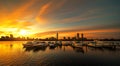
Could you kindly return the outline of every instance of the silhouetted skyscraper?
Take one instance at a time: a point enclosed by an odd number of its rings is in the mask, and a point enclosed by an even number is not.
[[[79,33],[77,33],[77,37],[75,38],[79,39],[80,37],[79,38]]]
[[[82,42],[84,38],[84,34],[82,32],[81,36]]]
[[[58,40],[58,32],[56,35],[56,39]]]
[[[13,38],[13,34],[10,34],[10,38]]]
[[[64,41],[66,38],[67,37],[63,37]]]
[[[70,40],[70,37],[68,37],[68,40]]]

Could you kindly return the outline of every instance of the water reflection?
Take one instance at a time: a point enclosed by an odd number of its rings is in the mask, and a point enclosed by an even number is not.
[[[84,50],[85,51],[82,47],[78,48],[73,47],[73,50],[78,53],[79,53],[79,52],[84,54]]]
[[[64,45],[62,46],[51,46],[37,47],[24,47],[22,48],[26,50],[24,51],[31,51],[35,52],[42,51],[46,51],[47,47],[49,49],[47,50],[52,50],[57,51],[56,48],[61,50],[62,49],[64,51],[66,51],[66,49],[71,49],[76,52],[79,53],[79,52],[83,53],[83,54],[88,52],[89,50],[92,51],[99,51],[97,52],[102,51],[102,52],[107,51],[120,51],[120,48],[112,48],[111,47],[109,48],[110,47],[106,48],[102,47],[104,48],[100,47],[90,47],[88,46],[76,47],[69,45]],[[9,46],[12,48],[14,46],[10,44]],[[69,47],[71,48],[68,48]]]
[[[36,52],[41,51],[45,51],[47,47],[22,47],[26,50],[24,51],[31,51]]]
[[[10,44],[10,48],[14,47],[13,46],[13,44]]]
[[[115,66],[120,66],[119,60],[120,58],[120,48],[118,47],[115,48],[117,49],[109,48],[97,48],[85,46],[80,47],[78,48],[70,46],[72,45],[65,46],[67,45],[60,46],[48,47],[50,46],[40,47],[23,47],[23,45],[21,45],[25,42],[23,41],[18,41],[12,42],[6,41],[8,42],[0,42],[0,66],[52,66],[50,65],[57,66],[63,66],[70,65],[75,66],[76,64],[76,66],[80,65],[84,66],[88,65],[86,66],[93,64],[91,65],[99,66],[99,64],[102,64],[102,66],[110,66],[111,64]]]
[[[105,47],[101,48],[89,47],[88,46],[89,50],[96,51],[120,51],[120,47],[118,48],[110,48],[112,47],[103,48]]]
[[[50,46],[49,49],[54,50],[55,50],[56,46]]]

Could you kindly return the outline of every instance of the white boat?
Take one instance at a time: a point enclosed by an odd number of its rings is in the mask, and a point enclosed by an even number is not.
[[[33,45],[34,44],[30,41],[22,45],[25,47],[32,47]]]
[[[74,46],[72,47],[82,47],[82,42],[79,41],[75,41],[72,45]]]
[[[36,41],[32,41],[34,42],[28,42],[22,45],[25,47],[43,47],[48,45],[44,42]]]
[[[54,42],[49,42],[48,45],[49,43],[49,47],[55,47],[55,46]]]
[[[95,41],[88,43],[88,46],[93,47],[99,48],[104,46],[102,45],[105,44],[101,41]]]
[[[37,41],[33,43],[33,46],[36,47],[42,47],[47,46],[45,42],[44,42]]]
[[[107,42],[103,44],[103,48],[114,48],[118,47],[118,44],[113,42]]]

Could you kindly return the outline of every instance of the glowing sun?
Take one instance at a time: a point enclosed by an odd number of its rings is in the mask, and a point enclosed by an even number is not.
[[[19,34],[20,32],[20,35],[26,35],[27,33],[27,31],[25,30],[20,30]]]

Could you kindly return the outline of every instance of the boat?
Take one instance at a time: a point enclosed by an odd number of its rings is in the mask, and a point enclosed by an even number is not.
[[[114,49],[119,45],[113,42],[107,42],[103,44],[103,48],[108,48],[109,49],[110,48]]]
[[[48,42],[50,48],[51,47],[55,47],[55,46],[54,42]]]
[[[87,45],[90,47],[99,48],[103,47],[103,44],[105,44],[101,41],[91,41],[93,42],[89,42]]]
[[[36,47],[44,47],[48,45],[44,42],[36,41],[37,42],[33,42],[33,46]]]
[[[34,44],[30,41],[28,42],[27,42],[24,44],[22,45],[25,47],[32,47],[33,45]]]
[[[68,46],[73,44],[72,41],[66,41],[64,44],[64,46]]]
[[[78,41],[74,41],[76,42],[73,42],[72,46],[75,47],[81,48],[83,46],[82,43],[83,42]]]
[[[55,45],[60,46],[62,46],[62,41],[57,41],[56,40]]]
[[[38,41],[29,41],[24,44],[22,45],[25,47],[43,47],[48,45],[44,42]]]

